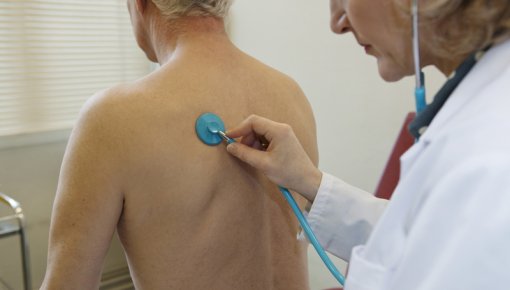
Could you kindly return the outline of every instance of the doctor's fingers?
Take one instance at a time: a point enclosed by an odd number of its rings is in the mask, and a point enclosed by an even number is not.
[[[256,135],[263,136],[267,141],[271,142],[273,139],[283,135],[288,131],[292,131],[292,128],[288,124],[279,123],[257,115],[252,115],[245,119],[242,123],[236,127],[230,130],[226,133],[229,137],[233,138],[237,138],[247,136],[254,133]]]
[[[244,162],[261,171],[266,172],[271,164],[270,157],[268,152],[262,151],[258,148],[253,148],[243,144],[239,143],[232,143],[227,146],[227,151],[231,154]],[[258,147],[255,143],[253,147]],[[260,142],[258,146],[260,148]]]
[[[268,146],[269,142],[264,138],[253,133],[251,133],[241,138],[240,143],[258,150],[266,150]]]
[[[244,135],[240,141],[240,143],[248,146],[252,147],[252,145],[257,139],[256,133],[252,132],[250,134]]]

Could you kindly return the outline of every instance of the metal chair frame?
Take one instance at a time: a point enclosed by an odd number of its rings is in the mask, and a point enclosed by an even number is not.
[[[20,244],[22,260],[23,275],[24,289],[27,290],[31,289],[31,276],[29,258],[29,249],[28,240],[25,232],[26,224],[24,214],[19,202],[4,194],[0,192],[0,203],[3,203],[10,207],[13,210],[14,214],[9,216],[3,217],[0,218],[0,238],[6,237],[19,234],[20,238]]]

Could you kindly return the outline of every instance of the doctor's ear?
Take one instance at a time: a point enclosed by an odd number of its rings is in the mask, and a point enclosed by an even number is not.
[[[148,5],[148,1],[151,1],[149,0],[135,0],[136,2],[136,8],[138,12],[139,13],[143,15],[147,9]]]

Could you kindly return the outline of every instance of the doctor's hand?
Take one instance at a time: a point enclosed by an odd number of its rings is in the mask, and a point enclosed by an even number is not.
[[[240,125],[226,133],[231,138],[241,138],[240,143],[232,143],[227,146],[227,151],[241,160],[261,171],[273,182],[279,185],[293,190],[312,202],[316,196],[322,177],[322,173],[312,162],[298,140],[292,129],[289,125],[275,122],[265,118],[256,115],[252,115],[242,122]]]

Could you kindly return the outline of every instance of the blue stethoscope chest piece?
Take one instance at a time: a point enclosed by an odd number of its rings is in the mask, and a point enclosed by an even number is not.
[[[202,142],[210,146],[215,146],[219,144],[223,141],[222,137],[218,134],[220,131],[223,132],[225,131],[224,123],[218,116],[212,113],[204,113],[196,120],[195,129],[197,135]]]

